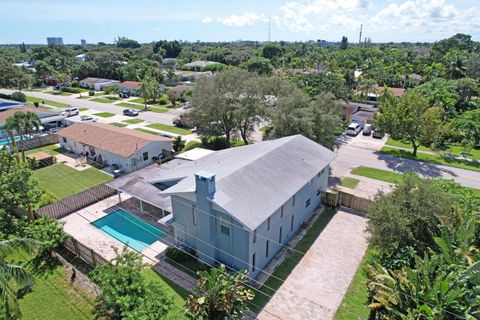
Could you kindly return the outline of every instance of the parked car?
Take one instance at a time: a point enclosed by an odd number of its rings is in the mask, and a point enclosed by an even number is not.
[[[373,128],[372,124],[365,124],[363,128],[363,130],[362,134],[365,135],[370,135],[372,133],[373,129]]]
[[[129,98],[130,96],[130,92],[127,90],[122,90],[121,92],[120,90],[119,96],[122,98]]]
[[[385,135],[384,133],[378,130],[375,130],[372,135],[373,138],[382,139]]]
[[[194,125],[190,117],[184,114],[182,114],[177,117],[173,119],[173,124],[178,127],[193,128],[194,126]]]
[[[192,107],[190,103],[189,102],[186,102],[182,103],[182,108],[185,109],[190,109]]]
[[[63,115],[67,117],[70,117],[74,116],[79,115],[79,111],[78,108],[68,108],[64,110]]]
[[[348,135],[355,136],[362,130],[361,126],[357,123],[353,123],[353,121],[348,127],[346,131],[347,136]]]
[[[138,114],[139,114],[137,110],[133,109],[126,109],[122,111],[125,116],[138,116]]]
[[[82,120],[80,121],[85,122],[96,122],[97,120],[96,118],[92,117],[85,117],[80,119]]]

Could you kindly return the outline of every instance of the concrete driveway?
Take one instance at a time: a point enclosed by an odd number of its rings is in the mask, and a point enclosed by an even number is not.
[[[266,320],[276,320],[280,318],[284,320],[323,320],[332,319],[343,298],[346,291],[367,248],[367,242],[365,230],[366,224],[366,219],[362,217],[339,210],[317,239],[259,315],[257,319]]]

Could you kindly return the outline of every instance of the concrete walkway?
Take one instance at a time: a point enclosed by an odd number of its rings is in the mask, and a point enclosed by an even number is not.
[[[367,248],[367,242],[365,230],[366,224],[366,219],[362,217],[339,210],[330,222],[270,301],[260,313],[257,318],[261,320],[276,320],[280,318],[284,320],[325,320],[332,319],[343,298],[346,291]]]

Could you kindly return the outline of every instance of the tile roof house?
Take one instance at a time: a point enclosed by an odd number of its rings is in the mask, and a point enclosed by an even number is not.
[[[127,91],[131,94],[129,95],[136,95],[136,92],[140,86],[140,82],[132,81],[125,81],[119,84],[120,88],[123,91]]]
[[[259,270],[265,267],[284,243],[297,233],[301,225],[312,216],[315,210],[321,203],[322,194],[326,191],[330,164],[336,154],[299,134],[275,140],[218,151],[192,161],[181,159],[175,159],[159,166],[150,166],[132,174],[110,182],[110,186],[172,213],[161,220],[164,224],[173,226],[175,238],[178,245],[194,251],[202,261],[211,264],[223,263],[238,270],[246,269],[256,276]]]
[[[125,128],[122,128],[107,124],[88,122],[90,123],[76,123],[58,132],[60,145],[64,148],[78,154],[84,155],[96,162],[109,166],[114,165],[125,172],[131,172],[139,169],[151,164],[163,156],[165,152],[170,152],[172,149],[172,139]]]

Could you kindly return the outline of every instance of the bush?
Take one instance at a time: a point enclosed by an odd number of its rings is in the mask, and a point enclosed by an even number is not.
[[[79,82],[76,80],[74,80],[73,82],[72,80],[71,87],[78,88],[79,86]]]
[[[59,222],[46,216],[38,219],[27,225],[24,232],[26,237],[37,241],[41,243],[42,248],[41,252],[41,256],[49,255],[54,250],[60,247],[66,240],[68,236],[63,229],[63,225]]]
[[[227,65],[220,63],[216,63],[214,64],[208,65],[203,68],[203,71],[206,71],[217,72],[225,70],[227,67]]]
[[[64,92],[74,93],[77,94],[83,92],[83,90],[79,88],[69,87],[63,86],[62,88],[61,86],[61,91]]]
[[[11,94],[11,99],[20,102],[26,102],[26,95],[23,93],[19,91],[16,91]]]
[[[188,259],[188,255],[184,252],[174,247],[168,247],[165,253],[166,257],[176,262],[182,262]]]
[[[188,142],[182,151],[188,151],[195,148],[203,146],[201,142],[199,141],[195,141],[193,140]]]
[[[222,136],[201,136],[201,141],[204,147],[205,147],[212,150],[220,150],[228,148],[226,138]]]
[[[0,93],[0,98],[5,99],[12,100],[12,96],[8,94],[6,94]]]
[[[94,91],[90,91],[88,92],[89,96],[94,96],[95,94],[95,92]]]
[[[36,101],[32,104],[34,104],[34,106],[38,108],[39,107],[39,103],[40,102]]]

